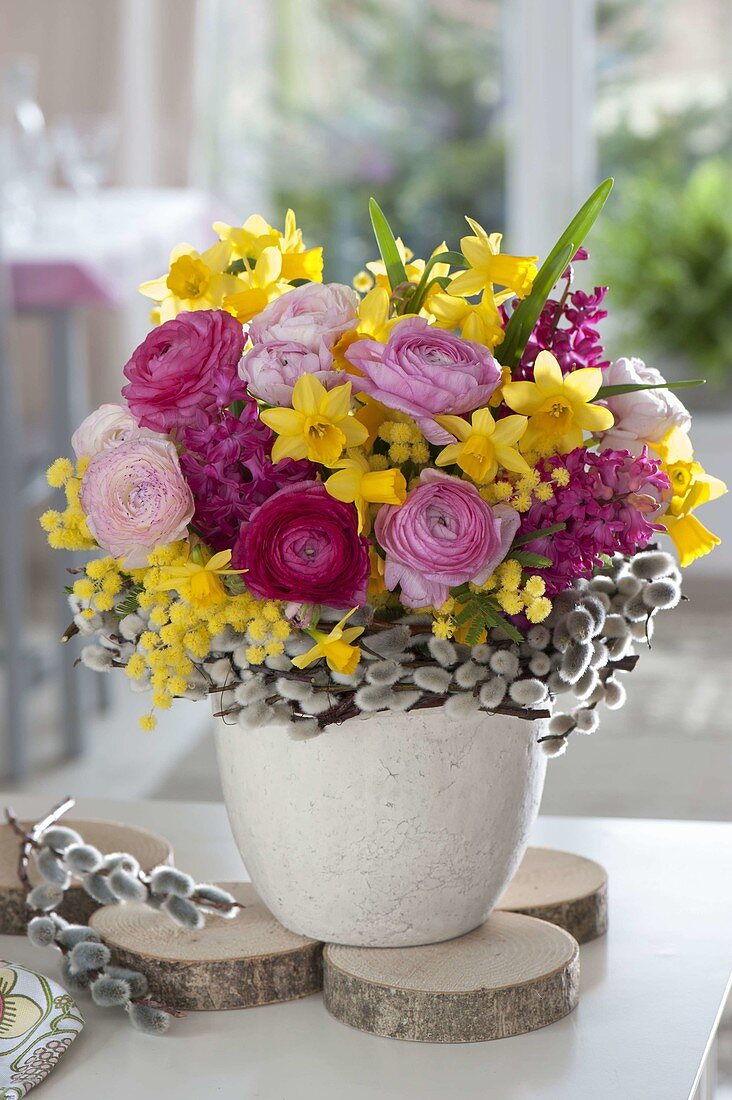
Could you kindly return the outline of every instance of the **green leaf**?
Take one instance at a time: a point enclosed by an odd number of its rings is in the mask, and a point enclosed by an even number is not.
[[[376,240],[392,291],[399,285],[408,281],[406,271],[398,250],[393,233],[386,218],[373,196],[369,201],[369,208],[371,220]]]
[[[447,250],[433,256],[428,260],[426,265],[431,269],[436,263],[447,263],[454,267],[466,268],[468,265],[462,253],[449,250]]]
[[[553,287],[576,251],[581,245],[605,204],[613,185],[613,178],[608,178],[594,191],[569,224],[542,265],[536,277],[532,291],[518,306],[510,318],[504,339],[501,344],[499,356],[501,363],[512,368],[518,364],[530,335]]]
[[[595,399],[613,396],[628,393],[661,388],[674,389],[680,389],[700,386],[706,384],[706,379],[692,379],[654,384],[633,383],[602,386],[598,392]]]
[[[532,568],[545,568],[551,565],[551,560],[544,556],[525,551],[511,552],[511,558],[518,561],[522,566]]]
[[[566,524],[561,522],[533,532],[531,532],[514,539],[509,556],[512,556],[513,548],[520,546],[545,536],[566,529]]]
[[[485,612],[485,621],[487,627],[498,627],[504,631],[510,640],[519,643],[524,640],[523,635],[514,627],[512,623],[499,612],[492,607],[486,607]]]
[[[141,586],[137,586],[127,592],[123,598],[114,608],[114,614],[120,618],[120,619],[137,611],[139,606],[138,597],[142,590]]]
[[[543,264],[535,281],[531,294],[519,303],[510,318],[506,328],[504,337],[497,349],[499,361],[512,369],[518,364],[531,334],[554,286],[572,259],[576,251],[574,243],[570,242],[567,247],[550,261],[551,257]]]

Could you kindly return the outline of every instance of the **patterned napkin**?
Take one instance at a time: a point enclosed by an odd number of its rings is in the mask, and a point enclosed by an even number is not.
[[[35,1085],[39,1084],[52,1070],[83,1026],[83,1019],[73,999],[55,982],[18,964],[0,961],[0,1100],[19,1100]]]

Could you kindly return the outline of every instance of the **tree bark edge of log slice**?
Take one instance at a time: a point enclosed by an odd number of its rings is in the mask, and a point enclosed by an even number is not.
[[[115,964],[139,970],[147,977],[152,996],[168,1006],[185,1011],[213,1011],[249,1008],[299,999],[322,990],[322,943],[291,932],[278,923],[262,903],[250,883],[218,883],[247,907],[231,920],[207,914],[205,927],[197,930],[178,927],[166,916],[140,903],[106,907],[95,912],[90,923],[111,950]]]
[[[331,1015],[351,1027],[384,1037],[419,1042],[444,1043],[482,1042],[517,1035],[542,1028],[567,1016],[579,1001],[579,946],[571,935],[555,925],[521,914],[494,911],[485,924],[465,936],[439,944],[413,948],[371,949],[327,945],[324,951],[324,1001]],[[462,972],[466,979],[460,989],[440,988],[450,984]]]

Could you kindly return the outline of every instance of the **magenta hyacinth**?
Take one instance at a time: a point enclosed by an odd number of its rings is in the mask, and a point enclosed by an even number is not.
[[[214,550],[230,549],[238,537],[242,524],[249,520],[254,510],[283,486],[315,477],[315,467],[309,462],[286,459],[275,465],[270,460],[273,432],[259,420],[256,402],[247,396],[238,415],[226,410],[219,419],[211,419],[205,414],[200,414],[197,423],[184,429],[182,439],[186,449],[180,458],[181,466],[193,493],[196,504],[193,526]]]
[[[555,455],[542,461],[536,468],[544,482],[552,482],[552,474],[559,469],[565,469],[570,479],[566,486],[554,485],[554,496],[546,502],[536,501],[522,518],[519,536],[561,523],[566,525],[565,529],[529,542],[525,549],[550,559],[551,566],[534,570],[545,579],[547,592],[550,596],[569,587],[576,578],[589,576],[603,565],[602,556],[617,553],[632,554],[646,546],[656,531],[663,530],[663,526],[652,521],[662,510],[670,489],[668,478],[661,470],[659,462],[648,458],[647,449],[635,457],[626,451],[605,450],[597,454],[578,448],[565,455]]]
[[[514,373],[515,380],[533,380],[533,365],[540,350],[550,350],[557,360],[564,375],[586,367],[606,369],[610,361],[606,358],[597,324],[607,316],[607,310],[602,308],[608,287],[598,286],[591,294],[580,290],[570,291],[575,269],[570,263],[562,276],[566,286],[559,299],[548,299],[530,336],[518,367]],[[573,262],[588,259],[588,253],[581,247],[574,256]]]

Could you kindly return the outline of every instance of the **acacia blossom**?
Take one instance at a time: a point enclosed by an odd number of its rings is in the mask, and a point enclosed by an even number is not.
[[[661,470],[661,463],[649,458],[646,448],[636,457],[625,451],[605,450],[597,454],[580,447],[564,455],[557,454],[542,461],[536,468],[543,481],[553,483],[554,494],[547,502],[536,501],[522,517],[519,533],[520,537],[564,522],[565,529],[530,541],[526,549],[549,559],[552,565],[534,570],[545,580],[547,595],[552,595],[570,586],[577,577],[590,577],[603,564],[602,555],[633,554],[647,545],[655,532],[665,529],[653,521],[662,510],[670,490],[668,478]],[[567,485],[556,484],[556,476],[563,478],[569,475]]]
[[[183,429],[182,440],[186,449],[180,458],[181,467],[191,488],[196,505],[193,526],[215,550],[229,549],[233,546],[243,523],[247,522],[256,508],[285,485],[313,478],[316,470],[310,462],[286,459],[274,465],[270,458],[274,436],[271,430],[259,420],[257,403],[247,396],[239,415],[226,411],[217,420],[201,414],[195,424]]]

